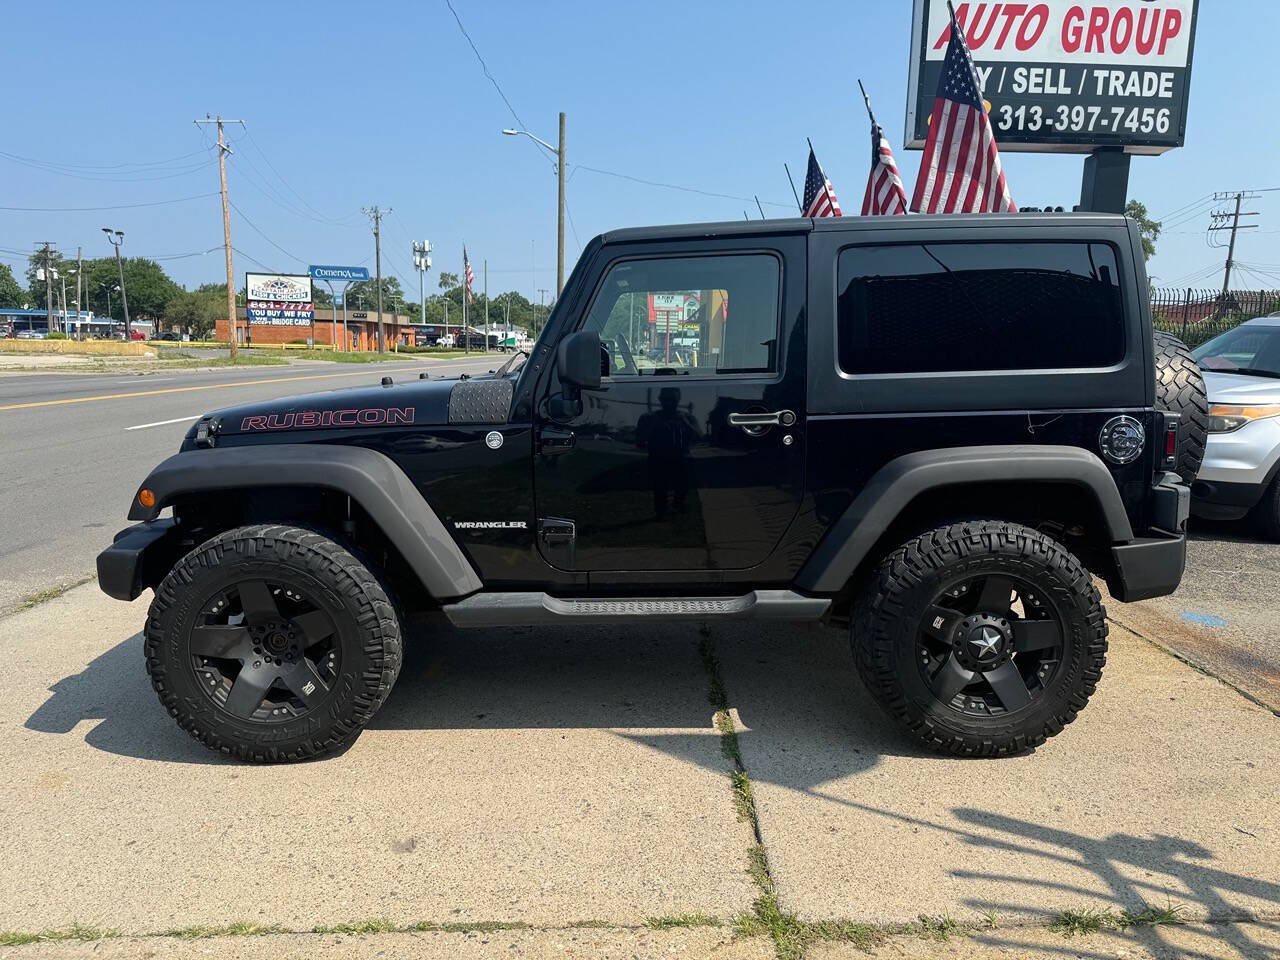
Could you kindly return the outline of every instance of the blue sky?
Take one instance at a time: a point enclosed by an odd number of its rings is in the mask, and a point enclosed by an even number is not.
[[[384,266],[416,294],[409,243],[425,236],[437,248],[429,287],[441,269],[458,271],[465,240],[478,274],[487,257],[491,294],[513,287],[530,296],[554,286],[555,180],[550,161],[527,140],[498,133],[516,122],[475,58],[443,0],[399,4],[277,3],[124,3],[60,2],[56,18],[38,4],[13,5],[4,13],[0,152],[60,165],[70,177],[0,157],[0,206],[73,207],[142,203],[215,192],[218,185],[210,135],[191,123],[209,111],[245,121],[247,130],[229,129],[236,153],[228,162],[238,283],[246,270],[371,261],[372,238],[361,206],[392,207],[384,229]],[[771,216],[794,211],[782,161],[802,179],[808,135],[848,211],[859,204],[869,164],[868,127],[855,80],[862,76],[911,190],[920,153],[901,150],[910,28],[909,0],[822,2],[561,2],[542,4],[454,0],[457,11],[521,120],[537,135],[553,141],[558,110],[568,112],[569,263],[593,234],[622,225],[741,218],[755,203],[647,186],[589,170],[585,166],[737,197],[760,196]],[[1130,192],[1160,216],[1216,190],[1280,187],[1274,45],[1280,14],[1272,0],[1206,0],[1200,13],[1186,147],[1157,158],[1134,158]],[[0,259],[17,267],[37,241],[52,240],[66,253],[109,254],[101,226],[125,229],[126,254],[166,257],[215,250],[163,263],[186,286],[224,278],[220,201],[212,196],[182,203],[90,213],[0,211]],[[1082,157],[1010,154],[1004,160],[1013,197],[1022,205],[1071,204],[1078,200]],[[1206,248],[1201,215],[1169,230],[1150,269],[1162,283],[1219,283],[1223,252]],[[1260,229],[1244,233],[1237,258],[1280,277],[1280,191],[1254,201]]]

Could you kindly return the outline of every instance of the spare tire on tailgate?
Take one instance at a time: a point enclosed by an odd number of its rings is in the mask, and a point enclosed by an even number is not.
[[[1154,331],[1156,403],[1158,408],[1180,415],[1179,436],[1175,469],[1185,483],[1190,484],[1195,478],[1204,456],[1208,431],[1209,409],[1205,384],[1199,368],[1185,344],[1172,334]]]

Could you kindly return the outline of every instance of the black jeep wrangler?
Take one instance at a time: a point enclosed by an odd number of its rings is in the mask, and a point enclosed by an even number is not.
[[[233,407],[203,417],[140,486],[128,512],[134,521],[97,560],[101,589],[126,601],[155,588],[145,630],[146,666],[164,707],[201,743],[248,760],[308,758],[348,744],[385,701],[400,669],[406,615],[434,610],[458,627],[615,623],[645,619],[819,621],[848,626],[860,675],[887,712],[925,745],[954,754],[1001,755],[1034,748],[1073,719],[1094,691],[1105,661],[1107,628],[1095,574],[1121,602],[1171,593],[1183,574],[1188,490],[1203,445],[1203,384],[1180,344],[1154,343],[1138,228],[1120,216],[1029,215],[783,220],[619,230],[588,243],[535,346],[487,376],[411,380]]]

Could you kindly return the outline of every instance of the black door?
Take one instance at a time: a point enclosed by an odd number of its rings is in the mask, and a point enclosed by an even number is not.
[[[600,332],[609,372],[598,390],[583,391],[581,414],[561,423],[548,418],[546,402],[539,404],[534,471],[540,550],[553,566],[580,571],[728,571],[749,569],[767,559],[798,510],[804,487],[804,355],[802,316],[804,240],[773,237],[766,249],[680,250],[665,246],[662,251],[604,249],[599,282],[575,328]],[[546,393],[561,389],[553,373]]]

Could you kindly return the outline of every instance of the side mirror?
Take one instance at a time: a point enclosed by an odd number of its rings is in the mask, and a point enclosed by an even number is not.
[[[583,389],[598,389],[601,384],[601,342],[598,333],[582,331],[568,335],[559,344],[557,358],[557,371],[562,384]]]

